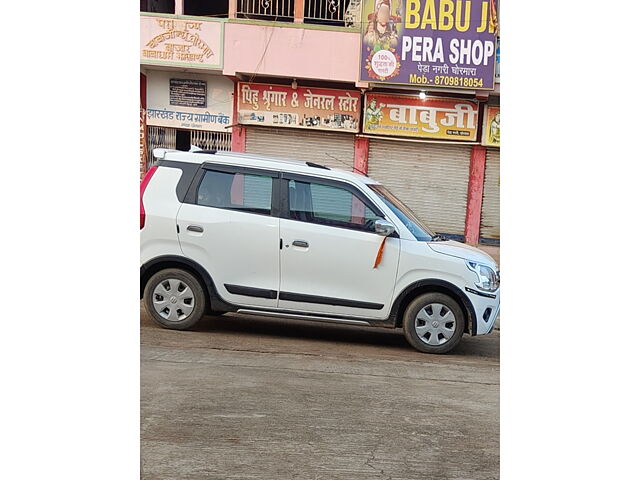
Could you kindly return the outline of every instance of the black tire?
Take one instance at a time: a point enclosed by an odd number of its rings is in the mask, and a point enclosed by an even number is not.
[[[185,330],[194,326],[203,316],[207,307],[205,293],[203,288],[199,281],[190,273],[184,270],[174,268],[170,268],[158,272],[151,277],[145,286],[143,298],[146,310],[157,323],[165,328],[177,330]],[[163,315],[170,315],[173,310],[177,318],[172,319],[166,318],[157,311],[154,304],[154,292],[159,285],[163,284],[165,289],[170,279],[179,281],[177,289],[181,294],[180,287],[185,286],[189,288],[191,292],[190,296],[193,308],[188,314],[179,308],[182,306],[186,311],[189,306],[186,300],[179,300],[177,295],[172,295],[166,299],[166,309],[170,312]],[[159,295],[155,300],[158,301],[162,295]]]
[[[411,345],[418,350],[425,353],[441,354],[446,353],[456,347],[463,335],[465,318],[462,309],[454,299],[445,294],[433,292],[420,295],[409,304],[403,316],[403,324],[404,336]],[[431,340],[432,332],[425,333],[422,338],[417,330],[416,317],[423,308],[427,308],[426,312],[432,315],[446,315],[446,317],[436,317],[435,321],[438,325],[433,328],[435,335],[433,342],[446,341],[436,345],[431,345],[426,342]],[[439,328],[443,329],[448,327],[453,330],[450,337],[446,339],[445,334],[434,329]],[[432,304],[438,304],[445,307],[438,307],[441,312],[435,312]],[[450,322],[449,312],[453,314],[454,324]],[[437,318],[445,318],[447,320],[438,322]]]

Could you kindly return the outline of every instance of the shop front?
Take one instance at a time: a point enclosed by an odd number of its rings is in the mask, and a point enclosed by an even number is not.
[[[192,145],[204,149],[229,151],[231,146],[231,134],[230,130],[232,114],[233,82],[222,75],[167,71],[148,70],[147,75],[147,118],[149,151],[156,147],[175,148],[188,151]]]
[[[363,132],[369,136],[368,174],[383,183],[405,203],[436,232],[455,238],[462,238],[464,234],[471,146],[477,138],[478,126],[478,102],[470,99],[439,97],[426,97],[422,99],[415,95],[402,95],[382,93],[368,93],[365,98]]]
[[[483,126],[482,144],[487,147],[486,154],[480,229],[480,243],[496,243],[500,238],[500,106],[485,106]]]
[[[484,104],[497,90],[496,76],[498,20],[497,3],[478,0],[457,3],[438,0],[362,0],[359,77],[359,85],[367,85],[373,90],[366,95],[363,132],[368,138],[368,171],[371,176],[385,183],[439,234],[477,244],[480,237],[499,238],[499,197],[497,185],[499,156],[494,146],[481,146],[481,124]],[[486,185],[483,198],[483,181]]]
[[[360,126],[361,94],[357,91],[319,88],[299,86],[295,89],[288,85],[265,84],[238,82],[236,91],[238,123],[244,126],[246,138],[245,151],[251,153],[306,161],[344,170],[352,170],[354,162],[354,140]]]
[[[230,130],[233,107],[233,82],[222,75],[223,29],[224,23],[217,19],[206,19],[176,15],[141,15],[140,52],[141,73],[145,76],[146,103],[145,111],[140,114],[145,120],[146,159],[141,158],[141,170],[146,169],[153,161],[153,149],[160,147],[188,150],[193,146],[205,149],[231,150],[231,134]]]

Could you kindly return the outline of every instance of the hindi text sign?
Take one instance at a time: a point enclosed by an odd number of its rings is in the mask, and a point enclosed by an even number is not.
[[[260,84],[239,82],[237,93],[239,123],[249,125],[257,125],[324,130],[335,130],[357,132],[359,128],[360,114],[360,93],[356,91],[302,87],[295,89],[289,86],[283,85]]]
[[[492,90],[494,86],[495,54],[495,33],[497,25],[497,14],[495,8],[495,0],[363,0],[362,19],[360,81],[433,87],[481,90]]]
[[[155,15],[141,15],[140,36],[140,64],[147,64],[185,66],[207,69],[222,69],[223,21],[210,19],[204,20],[193,17],[184,17],[172,15],[165,16]]]
[[[416,96],[404,95],[395,95],[371,93],[366,95],[365,100],[364,125],[363,132],[367,133],[390,136],[402,136],[453,140],[460,141],[475,141],[477,136],[479,107],[476,101],[456,98],[428,97],[423,100]]]

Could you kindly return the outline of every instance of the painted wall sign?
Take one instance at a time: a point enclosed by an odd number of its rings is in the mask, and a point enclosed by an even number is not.
[[[371,93],[365,96],[365,114],[363,132],[367,133],[391,136],[402,136],[453,140],[462,141],[475,141],[478,129],[478,117],[479,107],[477,101],[455,98],[429,97],[422,99],[414,95],[395,95]]]
[[[486,105],[484,112],[483,130],[482,139],[482,145],[489,146],[495,146],[500,147],[500,106],[490,106]]]
[[[180,73],[180,79],[175,78],[175,73],[151,70],[147,72],[148,91],[147,125],[170,127],[183,129],[228,132],[227,126],[231,124],[233,93],[233,82],[227,78],[220,75],[209,75],[190,73]],[[180,95],[173,89],[180,85]]]
[[[181,66],[188,66],[194,68],[222,69],[223,38],[223,21],[212,19],[204,20],[200,17],[189,17],[173,15],[159,15],[141,15],[140,36],[140,64],[147,64]]]
[[[494,86],[495,52],[495,34],[497,26],[496,0],[363,0],[361,46],[360,80],[369,82],[480,90],[492,90]]]
[[[336,130],[357,132],[359,128],[361,94],[356,91],[300,87],[296,89],[286,85],[259,84],[239,82],[237,95],[238,105],[239,123],[243,124],[323,130]]]
[[[175,106],[180,106],[206,108],[207,106],[207,100],[206,96],[207,90],[207,85],[206,81],[190,79],[183,79],[171,78],[169,82],[169,93],[170,105]]]

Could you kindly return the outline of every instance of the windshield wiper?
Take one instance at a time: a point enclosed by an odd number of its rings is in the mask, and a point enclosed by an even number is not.
[[[432,237],[432,241],[446,241],[446,238],[438,234],[437,234]]]

